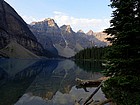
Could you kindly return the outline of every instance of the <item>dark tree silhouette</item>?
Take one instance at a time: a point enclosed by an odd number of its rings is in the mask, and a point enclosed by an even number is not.
[[[112,19],[110,22],[110,28],[106,29],[105,31],[108,35],[112,36],[106,39],[112,43],[112,44],[113,45],[108,48],[108,52],[106,55],[107,61],[105,73],[107,76],[111,76],[112,78],[105,82],[103,89],[103,90],[106,94],[107,97],[111,98],[119,105],[139,105],[140,103],[140,1],[138,0],[111,0],[111,8],[113,8]]]

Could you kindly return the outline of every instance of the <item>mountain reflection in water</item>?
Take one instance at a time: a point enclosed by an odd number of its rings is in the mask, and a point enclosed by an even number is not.
[[[77,78],[89,80],[92,79],[97,79],[101,77],[102,75],[98,72],[88,72],[83,70],[76,65],[73,61],[69,60],[29,60],[9,59],[0,59],[0,105],[52,105],[70,105],[74,104],[75,100],[79,100],[83,97],[83,101],[93,92],[95,88],[88,88],[89,92],[85,92],[84,89],[77,89],[75,85],[76,85],[75,79]],[[104,96],[100,90],[95,96],[94,100],[95,99],[99,100],[104,99]]]

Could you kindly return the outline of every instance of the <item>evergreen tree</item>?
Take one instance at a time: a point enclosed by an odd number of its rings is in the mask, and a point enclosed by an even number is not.
[[[113,13],[113,19],[109,22],[111,23],[111,27],[107,29],[106,30],[107,33],[113,37],[107,39],[112,43],[112,45],[109,50],[108,56],[107,57],[110,62],[111,67],[110,68],[108,73],[106,74],[114,75],[131,74],[132,76],[132,72],[134,74],[140,74],[140,69],[139,71],[140,65],[139,67],[140,55],[140,5],[139,0],[111,0],[112,4],[111,5],[112,8],[116,8],[115,12],[114,10]]]
[[[140,91],[140,1],[138,0],[111,0],[111,5],[110,5],[114,10],[112,16],[113,17],[111,21],[110,22],[111,26],[105,31],[108,35],[111,35],[111,37],[106,39],[112,43],[112,44],[113,45],[108,48],[108,54],[106,55],[107,61],[107,68],[105,72],[106,76],[111,76],[112,78],[105,82],[103,89],[108,97],[113,98],[113,100],[117,102],[118,105],[139,105],[140,103],[140,96],[138,92]]]
[[[101,47],[99,48],[97,47],[93,47],[91,48],[87,48],[83,50],[82,50],[75,55],[74,58],[77,59],[86,59],[90,60],[88,59],[93,60],[102,60],[103,58],[103,54],[104,56],[105,50],[107,48],[103,47],[105,48]]]

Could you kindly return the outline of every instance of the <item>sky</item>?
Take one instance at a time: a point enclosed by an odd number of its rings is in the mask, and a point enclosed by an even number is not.
[[[46,18],[53,18],[58,25],[58,26],[67,25],[71,25],[71,26],[74,31],[83,30],[85,33],[89,31],[89,30],[93,30],[94,32],[98,32],[102,31],[107,28],[109,28],[110,24],[109,22],[111,18],[112,9],[108,6],[110,4],[110,0],[4,0],[9,3],[28,24],[32,22],[35,22],[44,20]]]

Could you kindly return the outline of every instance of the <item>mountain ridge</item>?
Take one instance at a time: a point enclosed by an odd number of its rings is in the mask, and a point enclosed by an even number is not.
[[[70,57],[75,55],[73,54],[75,54],[81,50],[85,48],[97,46],[99,47],[106,46],[106,42],[101,41],[94,36],[94,34],[88,35],[81,30],[77,32],[74,32],[70,25],[62,25],[60,28],[57,24],[54,20],[54,19],[49,18],[42,21],[36,22],[34,22],[30,24],[29,25],[30,30],[32,31],[37,38],[38,40],[43,46],[45,48],[51,52],[65,57]],[[92,33],[94,33],[93,30]],[[53,47],[53,51],[52,49]]]

